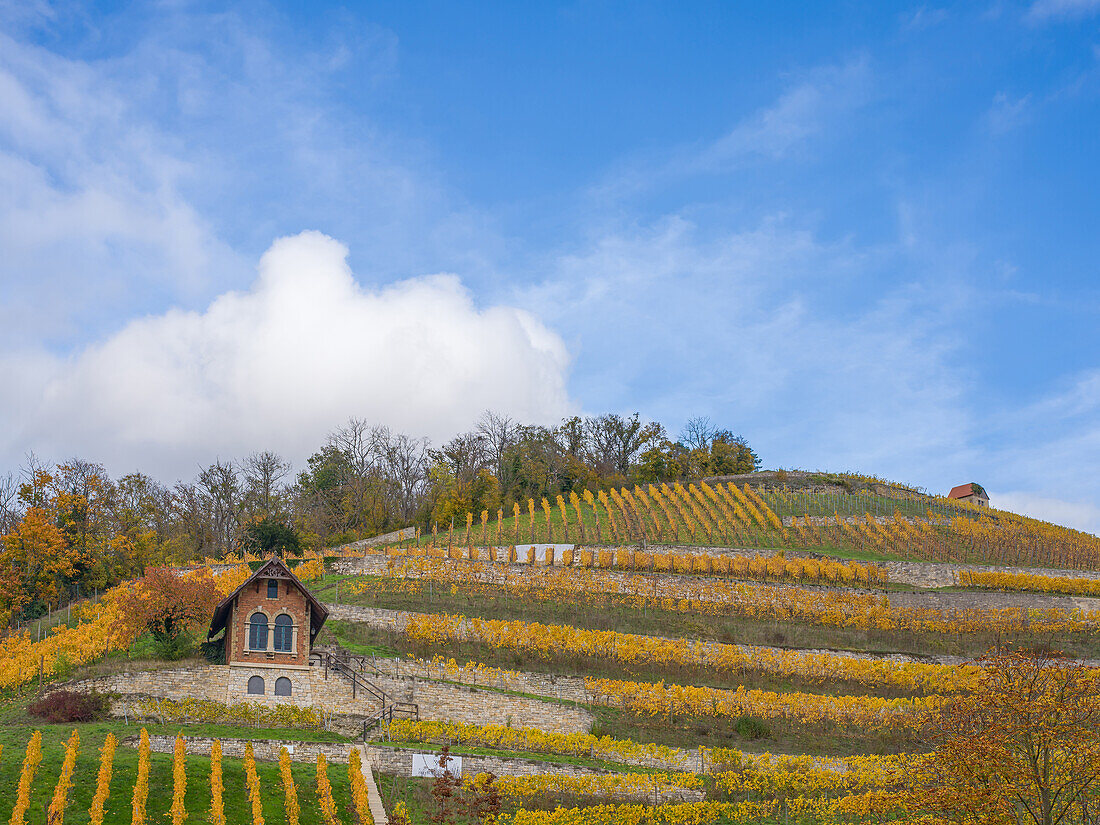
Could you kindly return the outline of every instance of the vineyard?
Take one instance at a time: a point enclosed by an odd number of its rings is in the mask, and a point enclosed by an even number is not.
[[[527,499],[525,508],[516,502],[511,510],[467,512],[464,524],[433,525],[430,533],[419,534],[404,546],[443,548],[448,552],[477,545],[502,548],[527,543],[572,543],[585,546],[672,545],[790,549],[864,554],[875,558],[1060,567],[1086,569],[1100,566],[1100,537],[1009,513],[944,499],[920,496],[850,495],[779,490],[701,482],[639,486],[557,495],[554,501]]]
[[[126,583],[74,605],[46,629],[21,625],[0,642],[0,684],[10,721],[0,727],[0,814],[12,825],[186,825],[376,825],[379,798],[393,825],[534,825],[626,823],[860,823],[919,820],[947,799],[932,732],[952,713],[1025,682],[997,679],[1039,656],[1077,692],[1076,700],[1043,705],[1036,718],[1069,714],[1064,730],[1086,731],[1100,685],[1100,581],[1092,576],[1099,539],[1034,521],[908,493],[849,495],[700,482],[581,493],[504,512],[469,514],[465,523],[367,547],[305,552],[291,567],[332,614],[315,644],[351,652],[378,683],[415,694],[419,718],[391,718],[368,729],[361,717],[332,724],[344,711],[317,698],[301,704],[192,695],[132,695],[120,712],[71,722],[40,717],[50,689],[64,682],[147,668],[204,673],[198,644],[209,623],[209,607],[198,612],[190,658],[158,660],[149,634],[132,615],[153,600],[149,578]],[[233,591],[265,560],[258,553],[238,552],[164,577],[186,599],[202,594],[207,606]],[[958,568],[944,590],[897,583],[893,558],[940,567],[953,561],[995,561],[1001,569]],[[410,751],[435,761],[445,749],[467,767],[453,780],[410,776]],[[1064,822],[1080,822],[1087,811],[1078,804]]]

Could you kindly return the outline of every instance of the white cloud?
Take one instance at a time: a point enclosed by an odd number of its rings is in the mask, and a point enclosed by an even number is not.
[[[739,118],[729,131],[712,140],[682,146],[656,157],[635,158],[619,168],[592,190],[591,194],[600,199],[623,197],[695,176],[727,173],[761,161],[775,162],[793,158],[810,150],[814,140],[828,134],[834,137],[849,126],[851,113],[866,103],[871,93],[871,73],[867,60],[860,58],[838,65],[819,66],[792,79],[774,101]]]
[[[1028,8],[1027,17],[1034,21],[1044,21],[1058,18],[1067,19],[1080,18],[1100,11],[1100,0],[1037,0]]]
[[[353,415],[411,434],[443,438],[470,424],[483,409],[492,408],[526,421],[551,422],[573,409],[565,389],[568,355],[560,338],[530,313],[507,306],[477,307],[456,276],[436,275],[402,281],[373,291],[359,287],[345,261],[347,248],[318,232],[307,232],[276,241],[262,258],[257,279],[248,291],[223,293],[202,312],[176,310],[132,321],[112,336],[66,360],[8,356],[0,365],[0,380],[12,390],[0,404],[4,435],[3,458],[13,463],[28,448],[58,459],[77,453],[126,471],[135,467],[167,476],[190,476],[198,464],[216,455],[237,456],[254,449],[273,448],[299,461],[319,446],[326,432]]]
[[[1034,518],[1100,535],[1100,507],[1090,502],[1074,502],[1040,496],[1027,492],[1003,492],[997,493],[990,491],[991,505],[997,508],[1026,515]]]
[[[960,287],[882,286],[872,273],[895,262],[884,250],[852,248],[847,242],[823,243],[811,231],[783,218],[766,219],[757,226],[706,240],[691,222],[675,216],[650,227],[603,236],[586,251],[559,261],[554,277],[522,299],[562,332],[578,360],[573,389],[591,409],[638,409],[674,427],[693,414],[702,414],[749,437],[768,465],[860,470],[938,488],[965,471],[974,459],[968,445],[974,420],[965,407],[964,378],[954,363],[957,344],[950,327],[960,304]]]
[[[340,25],[305,36],[279,29],[279,17],[235,9],[208,12],[166,3],[147,16],[135,16],[125,33],[104,41],[95,28],[82,29],[75,9],[57,11],[57,25],[81,31],[73,40],[95,47],[58,49],[33,44],[18,25],[0,14],[0,273],[0,348],[34,341],[65,348],[102,337],[126,318],[176,305],[198,307],[219,293],[248,283],[249,263],[274,236],[316,225],[370,253],[370,272],[381,282],[441,268],[461,267],[467,280],[478,276],[483,243],[491,242],[492,221],[471,211],[439,178],[421,141],[401,136],[337,99],[349,79],[366,99],[393,73],[398,48],[393,34],[368,24]]]

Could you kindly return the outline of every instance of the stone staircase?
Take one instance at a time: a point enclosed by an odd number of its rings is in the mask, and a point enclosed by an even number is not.
[[[363,741],[374,728],[389,723],[395,718],[406,718],[419,721],[419,706],[415,703],[399,701],[369,679],[369,675],[383,675],[368,657],[355,654],[336,646],[331,648],[318,648],[311,652],[309,662],[312,667],[324,668],[326,680],[330,673],[336,673],[349,683],[352,691],[352,699],[372,699],[378,703],[377,711],[363,722]]]
[[[375,825],[388,825],[389,820],[376,784],[370,762],[362,747],[358,747],[360,754],[360,762],[366,785],[370,813]]]

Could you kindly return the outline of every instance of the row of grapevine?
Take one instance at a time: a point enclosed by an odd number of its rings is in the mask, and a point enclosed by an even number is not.
[[[418,558],[482,561],[503,564],[525,563],[532,566],[559,566],[684,575],[693,574],[726,577],[744,580],[871,586],[885,583],[888,577],[885,569],[877,565],[831,559],[789,558],[781,554],[767,556],[735,554],[711,554],[699,552],[687,554],[642,552],[631,549],[586,549],[557,551],[553,548],[544,548],[540,554],[531,546],[521,555],[514,546],[507,548],[469,546],[447,548],[429,545],[415,548],[391,548],[386,553],[391,559]]]
[[[720,775],[731,787],[736,781],[747,787],[751,782],[764,783],[763,777],[772,777],[773,785],[780,782],[775,778],[795,774],[815,777],[814,781],[824,789],[849,792],[883,784],[908,764],[908,756],[857,756],[835,759],[798,755],[755,754],[727,748],[702,748],[689,750],[583,733],[564,734],[502,725],[481,725],[434,721],[418,721],[395,719],[388,725],[386,733],[389,741],[460,745],[518,752],[553,754],[596,759],[635,766]]]
[[[189,820],[201,819],[212,825],[225,825],[224,792],[221,743],[216,740],[212,743],[210,758],[210,807],[200,815],[186,811],[185,800],[188,784],[186,739],[178,734],[173,747],[171,797],[168,817],[173,825],[183,825]],[[60,772],[46,814],[48,825],[64,825],[64,817],[70,802],[80,741],[79,731],[74,729],[66,744]],[[42,758],[42,734],[36,730],[28,742],[20,774],[9,825],[25,825],[34,781]],[[142,727],[139,740],[137,769],[129,801],[131,825],[146,825],[150,787],[151,744],[147,731]],[[112,734],[108,734],[102,745],[94,793],[88,815],[89,825],[102,825],[109,799],[117,741]],[[356,825],[375,825],[367,801],[366,785],[359,751],[353,747],[349,752],[348,768],[352,802],[350,810]],[[251,744],[247,742],[243,759],[252,825],[264,825],[262,804],[264,795]],[[288,751],[285,747],[280,750],[279,769],[286,825],[298,825],[300,809]],[[318,755],[316,769],[317,799],[325,825],[341,825],[327,775],[327,764],[323,755]]]
[[[845,655],[692,641],[517,621],[487,620],[437,614],[414,614],[404,630],[411,640],[444,647],[451,641],[475,641],[493,648],[519,651],[549,661],[575,657],[615,660],[626,665],[681,665],[737,678],[751,672],[783,677],[795,677],[818,684],[840,681],[875,689],[887,687],[931,694],[972,690],[977,684],[978,667],[963,665],[944,665]]]
[[[1100,579],[1018,573],[971,571],[960,571],[957,575],[959,584],[968,587],[1009,591],[1037,592],[1081,596],[1100,597]]]
[[[430,543],[447,547],[479,545],[503,546],[543,541],[594,545],[613,544],[690,544],[716,546],[794,548],[812,550],[848,548],[895,557],[940,561],[1038,565],[1077,568],[1100,567],[1100,537],[1009,513],[951,501],[949,507],[930,498],[923,513],[910,506],[873,515],[865,506],[851,507],[857,496],[839,496],[847,506],[824,510],[810,502],[800,512],[795,508],[801,494],[766,493],[746,485],[700,483],[638,486],[591,493],[558,495],[555,501],[528,499],[525,511],[516,502],[509,517],[499,508],[492,522],[488,511],[467,514],[464,525],[432,528]],[[426,543],[417,532],[415,545]]]
[[[553,810],[520,810],[498,817],[497,825],[712,825],[717,822],[732,825],[755,825],[762,822],[799,822],[832,823],[851,822],[854,813],[870,813],[891,819],[895,818],[898,807],[891,797],[873,791],[865,794],[846,795],[839,798],[816,798],[796,797],[788,799],[750,800],[739,802],[711,801],[654,805],[636,803],[628,804],[607,804],[574,808],[558,807]]]
[[[1100,611],[1048,609],[988,608],[957,610],[892,606],[888,595],[793,586],[753,584],[686,577],[675,582],[661,581],[659,585],[652,577],[591,569],[556,567],[512,568],[480,562],[442,562],[431,559],[409,559],[396,561],[386,577],[363,578],[351,585],[352,593],[369,600],[373,594],[392,593],[427,594],[429,582],[445,582],[470,595],[490,596],[505,594],[517,599],[549,603],[603,606],[614,604],[676,612],[734,616],[757,620],[797,621],[829,626],[912,633],[965,634],[996,633],[1021,639],[1034,634],[1088,634],[1100,631]]]

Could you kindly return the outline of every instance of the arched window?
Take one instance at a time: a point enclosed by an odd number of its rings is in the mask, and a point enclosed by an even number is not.
[[[278,580],[273,578],[267,580],[267,598],[272,599],[278,598]]]
[[[250,619],[249,649],[254,650],[266,650],[268,638],[268,620],[266,615],[261,612],[255,612]]]
[[[280,677],[276,679],[275,686],[275,696],[286,696],[288,697],[292,695],[292,687],[291,680],[286,677]]]
[[[292,617],[287,614],[281,614],[275,618],[274,635],[274,649],[277,651],[290,652],[292,649]]]
[[[250,677],[247,684],[247,693],[251,695],[265,695],[265,683],[263,677],[255,675]]]

